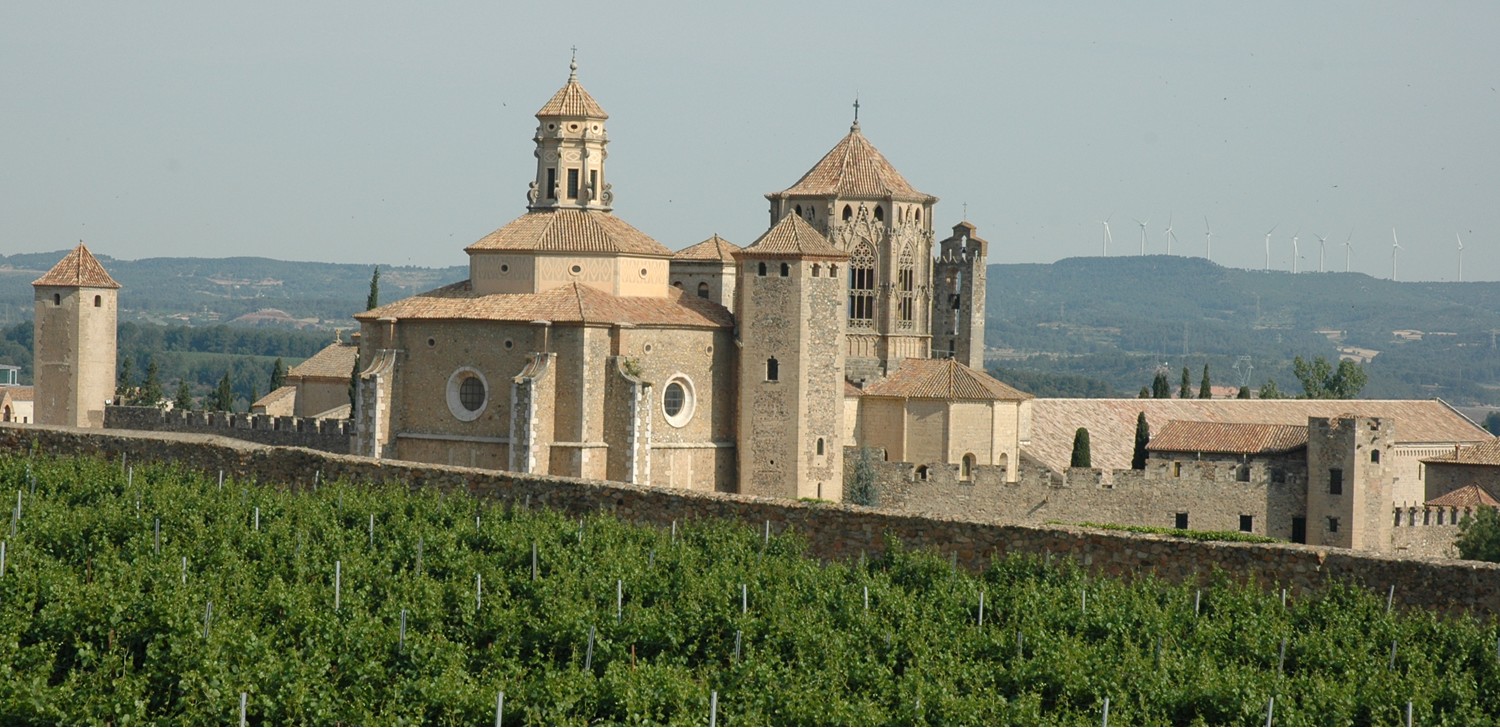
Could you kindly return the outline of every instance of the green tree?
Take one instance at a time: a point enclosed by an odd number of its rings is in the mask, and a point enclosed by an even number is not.
[[[1274,380],[1268,378],[1266,382],[1260,389],[1258,395],[1260,399],[1281,399],[1286,397],[1280,391]]]
[[[129,400],[129,395],[133,385],[132,359],[127,355],[121,362],[119,376],[117,381],[116,398],[116,404],[127,404]]]
[[[1462,559],[1500,562],[1500,515],[1494,507],[1480,507],[1473,515],[1465,517],[1460,524],[1460,534],[1454,543]]]
[[[184,411],[189,411],[193,409],[193,400],[191,388],[186,378],[181,378],[179,381],[174,399],[174,408]]]
[[[856,505],[873,506],[877,505],[876,484],[877,476],[871,455],[871,448],[862,447],[855,465],[850,487],[849,500]]]
[[[1500,435],[1500,411],[1492,411],[1484,418],[1483,427],[1493,435]]]
[[[1140,411],[1137,419],[1131,469],[1136,470],[1144,470],[1146,466],[1148,447],[1150,436],[1150,428],[1145,413]]]
[[[1298,356],[1293,360],[1293,373],[1303,385],[1305,399],[1353,399],[1367,382],[1367,376],[1360,365],[1348,360],[1343,360],[1335,367],[1324,358],[1320,356],[1309,362]]]
[[[284,386],[287,370],[280,356],[274,362],[269,384],[268,393],[276,390]]]
[[[230,374],[226,371],[207,403],[207,408],[214,411],[229,412],[233,410],[233,394]]]
[[[1248,385],[1241,385],[1237,394],[1237,399],[1251,399],[1251,392]]]
[[[1159,399],[1170,399],[1170,390],[1168,381],[1163,371],[1158,371],[1154,377],[1151,390],[1152,398]]]
[[[160,372],[154,356],[148,360],[147,374],[143,384],[140,398],[142,403],[148,406],[159,406],[164,398],[164,394],[160,379]]]
[[[370,283],[366,306],[366,311],[376,308],[379,304],[379,270],[377,265],[373,271]]]
[[[1200,384],[1198,398],[1203,399],[1212,399],[1212,392],[1209,371],[1209,365],[1205,363],[1203,369]]]
[[[1087,428],[1081,427],[1076,430],[1070,462],[1070,467],[1081,468],[1091,468],[1090,438]]]
[[[1151,398],[1151,390],[1149,387],[1143,386],[1138,394],[1138,398],[1143,399],[1147,399]]]
[[[257,388],[252,384],[247,402],[247,411],[260,397]]]
[[[1178,398],[1183,399],[1187,399],[1192,398],[1190,375],[1188,367],[1184,366],[1181,371],[1180,384],[1178,394]]]

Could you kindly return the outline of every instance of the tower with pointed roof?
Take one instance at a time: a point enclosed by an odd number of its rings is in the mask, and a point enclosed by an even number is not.
[[[106,271],[94,255],[81,242],[43,276],[34,281],[35,329],[34,357],[35,421],[39,424],[79,427],[104,427],[104,407],[114,396],[116,381],[117,296],[120,286]]]
[[[754,243],[734,254],[739,264],[736,317],[739,353],[738,426],[739,493],[790,498],[806,497],[843,500],[844,288],[841,277],[848,258],[799,215],[786,215]]]
[[[847,377],[855,382],[876,380],[892,371],[903,358],[928,358],[931,354],[933,208],[938,198],[915,189],[862,134],[857,116],[848,134],[791,187],[768,195],[772,224],[789,214],[799,217],[823,235],[832,245],[851,256],[844,274],[847,287],[845,295],[846,328],[844,340]]]
[[[975,235],[976,227],[965,221],[954,226],[952,236],[939,243],[933,278],[935,294],[932,304],[932,357],[954,359],[976,370],[984,370],[984,342],[987,242]]]

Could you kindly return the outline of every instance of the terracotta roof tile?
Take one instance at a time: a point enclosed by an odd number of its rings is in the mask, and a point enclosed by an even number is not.
[[[567,82],[535,115],[539,118],[556,116],[607,119],[607,115],[602,108],[577,81],[575,64]]]
[[[669,257],[673,251],[612,214],[597,210],[582,210],[566,208],[530,211],[465,248],[468,253],[491,251],[520,251],[628,254]]]
[[[984,372],[970,368],[952,359],[904,359],[897,370],[864,390],[864,396],[948,399],[1018,401],[1032,399],[1031,395],[1003,383]]]
[[[0,387],[0,395],[7,396],[12,402],[31,401],[35,401],[35,391],[33,385],[5,385]]]
[[[286,374],[290,377],[312,377],[346,379],[350,378],[358,352],[358,347],[350,343],[335,342],[318,352],[312,357],[291,368]]]
[[[1495,438],[1475,445],[1464,447],[1455,447],[1454,453],[1423,459],[1423,462],[1430,463],[1470,464],[1479,465],[1500,465],[1500,438]]]
[[[61,259],[53,268],[31,284],[35,286],[57,286],[119,289],[121,287],[107,272],[101,264],[82,242]]]
[[[706,240],[678,251],[673,255],[673,260],[680,261],[710,261],[733,262],[733,253],[743,250],[738,246],[733,244],[715,234]]]
[[[1380,400],[1086,399],[1033,399],[1031,437],[1024,449],[1036,459],[1054,470],[1066,469],[1070,459],[1073,437],[1078,426],[1086,427],[1090,430],[1092,462],[1096,468],[1128,469],[1134,446],[1134,431],[1138,413],[1144,411],[1153,428],[1172,420],[1298,425],[1306,426],[1310,417],[1334,417],[1354,411],[1363,416],[1386,417],[1393,422],[1399,443],[1476,443],[1492,439],[1491,435],[1440,400]]]
[[[787,214],[753,243],[736,253],[736,257],[775,256],[795,256],[844,259],[848,254],[832,245],[814,228],[799,216]]]
[[[834,196],[848,198],[890,198],[932,204],[938,199],[915,189],[861,133],[856,123],[842,140],[792,186],[779,193],[773,193],[767,197],[793,196]]]
[[[386,317],[410,319],[481,320],[525,322],[544,320],[559,323],[623,323],[700,328],[729,328],[733,326],[733,316],[722,306],[674,288],[670,289],[669,296],[660,298],[620,297],[577,283],[534,294],[500,294],[478,295],[471,291],[467,280],[398,301],[355,315],[356,320],[373,320]]]
[[[862,396],[864,392],[858,386],[847,380],[844,380],[844,394],[845,398]]]
[[[278,388],[263,396],[251,405],[252,409],[257,408],[266,408],[273,404],[296,396],[296,386],[287,385]],[[346,371],[346,376],[350,373]]]
[[[1186,452],[1255,455],[1287,452],[1306,447],[1308,440],[1308,428],[1304,425],[1233,423],[1171,420],[1150,438],[1148,449],[1157,452]]]
[[[1479,506],[1500,507],[1500,501],[1498,501],[1485,490],[1477,484],[1468,484],[1426,502],[1425,505],[1436,507],[1472,507]]]

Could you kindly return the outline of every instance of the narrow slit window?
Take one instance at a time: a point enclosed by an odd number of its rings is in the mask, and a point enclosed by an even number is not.
[[[779,381],[779,364],[776,358],[772,357],[766,361],[766,381],[771,382]]]

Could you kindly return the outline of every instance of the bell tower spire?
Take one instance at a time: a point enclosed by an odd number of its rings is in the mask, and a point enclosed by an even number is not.
[[[528,208],[532,210],[577,209],[611,210],[613,198],[612,191],[605,177],[606,146],[609,140],[604,126],[608,115],[577,81],[576,46],[569,64],[568,82],[535,114],[539,123],[535,134],[537,170],[528,192]]]

